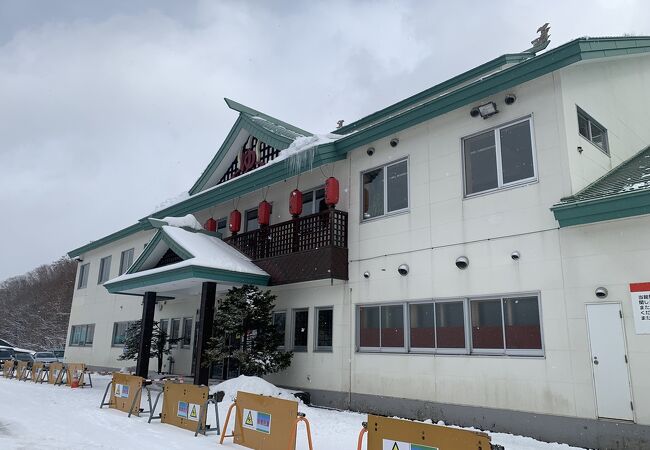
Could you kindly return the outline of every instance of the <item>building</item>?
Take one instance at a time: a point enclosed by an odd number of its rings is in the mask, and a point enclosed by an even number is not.
[[[210,164],[185,197],[131,226],[68,253],[80,261],[65,358],[101,367],[117,367],[126,323],[141,318],[145,309],[183,342],[174,349],[172,372],[190,374],[207,308],[211,296],[243,283],[266,285],[277,295],[276,322],[286,330],[285,345],[296,353],[288,371],[268,377],[273,383],[310,391],[314,403],[412,417],[425,417],[593,447],[650,447],[650,272],[650,130],[646,108],[650,101],[650,37],[580,38],[538,55],[534,51],[504,55],[324,136],[318,136],[227,99],[238,118]],[[340,185],[335,209],[321,208],[327,178],[334,176]],[[242,263],[223,267],[208,256],[233,250]],[[302,192],[301,218],[291,218],[289,197],[296,188]],[[192,214],[214,232],[168,226],[189,224],[187,214]],[[234,207],[242,214],[242,228],[235,236],[229,232]],[[270,224],[259,229],[258,214],[264,223],[267,208],[272,209]]]

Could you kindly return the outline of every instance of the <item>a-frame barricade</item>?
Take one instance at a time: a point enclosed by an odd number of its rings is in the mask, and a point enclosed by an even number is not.
[[[298,424],[302,421],[305,425],[309,449],[313,450],[310,425],[304,414],[298,412],[298,402],[243,392],[239,391],[236,398],[228,411],[219,443],[223,444],[225,437],[233,437],[234,443],[256,450],[272,449],[277,450],[295,450]],[[233,409],[236,409],[234,431],[232,435],[226,435],[227,426]]]
[[[43,362],[33,362],[31,370],[31,376],[30,378],[32,382],[37,383],[43,383],[47,378],[48,370]]]
[[[367,433],[367,450],[401,449],[408,450],[430,450],[435,449],[456,450],[505,450],[502,446],[492,444],[488,434],[481,432],[466,430],[439,425],[373,415],[368,415],[368,422],[364,422],[358,438],[357,450],[362,450],[363,438]]]
[[[6,362],[5,360],[2,367],[3,371],[3,375],[4,377],[9,379],[13,378],[15,369],[15,361],[11,360],[7,360]]]
[[[51,363],[49,367],[48,376],[48,384],[58,385],[62,385],[64,383],[65,373],[64,365],[61,363]]]
[[[128,413],[128,418],[132,415],[138,416],[142,413],[146,413],[151,414],[152,409],[151,393],[149,387],[153,383],[150,381],[138,376],[115,372],[105,391],[100,407],[107,406]],[[143,389],[146,393],[149,406],[149,411],[143,411],[140,407],[141,399]],[[108,403],[106,400],[107,395],[109,395]]]
[[[208,386],[200,386],[175,382],[170,380],[165,382],[162,390],[157,396],[150,414],[149,423],[155,419],[160,419],[162,423],[166,423],[195,432],[195,438],[199,433],[205,435],[209,432],[216,431],[217,435],[221,434],[217,403],[223,399],[223,391],[210,395]],[[216,421],[216,428],[212,428],[207,422],[207,414],[210,404],[214,405]],[[163,398],[161,413],[154,417],[154,412],[161,397]]]
[[[66,384],[71,387],[78,387],[82,388],[88,386],[93,387],[91,375],[84,363],[66,363]],[[88,383],[86,383],[86,375],[88,379]]]
[[[29,373],[29,369],[28,362],[26,361],[17,361],[16,365],[15,374],[15,378],[19,381],[26,381]]]

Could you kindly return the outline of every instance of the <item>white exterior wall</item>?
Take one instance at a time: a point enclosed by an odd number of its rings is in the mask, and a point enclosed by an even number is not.
[[[647,125],[647,106],[650,102],[650,55],[636,55],[584,62],[566,67],[560,71],[565,121],[566,138],[573,193],[578,191],[650,144],[650,129]],[[580,107],[607,129],[611,157],[606,155],[597,147],[578,134],[577,114],[576,105]],[[583,147],[582,154],[577,151],[577,146]]]

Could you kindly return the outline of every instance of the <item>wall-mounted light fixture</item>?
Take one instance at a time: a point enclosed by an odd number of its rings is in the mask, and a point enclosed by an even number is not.
[[[480,115],[483,119],[487,119],[489,117],[498,113],[497,106],[495,102],[488,102],[488,103],[472,108],[470,112],[470,117],[477,117]]]

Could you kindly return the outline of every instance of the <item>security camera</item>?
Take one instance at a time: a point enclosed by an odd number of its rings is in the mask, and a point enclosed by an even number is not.
[[[398,268],[398,273],[403,276],[406,276],[409,272],[409,266],[406,264],[401,264]]]
[[[608,295],[608,290],[604,287],[598,287],[595,291],[595,293],[596,297],[602,299],[607,297]]]
[[[475,107],[470,110],[470,116],[474,118],[479,116],[480,112],[478,108],[479,107]]]
[[[469,264],[469,261],[467,257],[465,256],[461,256],[457,258],[455,264],[457,268],[463,270],[467,268]]]
[[[364,278],[366,278],[366,279],[370,278],[370,273],[369,271],[365,271],[363,274]]]
[[[510,105],[514,104],[516,100],[516,96],[513,94],[507,94],[504,101],[506,105]]]
[[[366,151],[366,152],[368,156],[372,156],[374,154],[375,150],[375,148],[373,147],[369,147]]]
[[[394,148],[399,144],[399,140],[398,138],[394,138],[390,140],[390,146]]]
[[[515,261],[519,260],[521,255],[520,254],[518,251],[513,251],[511,254],[511,259]]]

